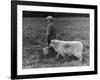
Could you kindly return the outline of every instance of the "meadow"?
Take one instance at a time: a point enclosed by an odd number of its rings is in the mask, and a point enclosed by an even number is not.
[[[55,18],[56,35],[56,39],[70,41],[80,41],[82,42],[84,47],[83,52],[83,58],[82,62],[76,61],[78,60],[73,57],[70,57],[70,58],[66,56],[66,58],[64,61],[62,57],[61,57],[57,59],[55,53],[51,52],[51,54],[44,56],[46,55],[43,55],[42,47],[46,47],[45,37],[46,27],[46,20],[45,22],[44,18],[28,17],[23,17],[23,54],[22,58],[23,60],[22,62],[23,66],[22,64],[23,69],[39,68],[54,67],[62,67],[79,66],[89,66],[90,53],[89,38],[90,37],[89,34],[89,17],[65,17]]]

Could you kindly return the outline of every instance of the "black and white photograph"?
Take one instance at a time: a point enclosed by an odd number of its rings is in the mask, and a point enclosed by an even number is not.
[[[31,75],[30,77],[36,77],[40,74],[40,77],[51,77],[49,76],[58,74],[58,76],[62,75],[58,73],[60,73],[68,75],[75,75],[75,73],[86,74],[96,74],[96,64],[97,66],[96,59],[97,55],[96,48],[96,26],[96,21],[95,23],[96,17],[96,6],[86,6],[82,7],[78,7],[78,5],[73,7],[69,3],[69,7],[67,4],[63,4],[67,6],[65,7],[66,6],[63,7],[59,2],[59,6],[53,6],[58,4],[57,3],[53,4],[53,3],[48,4],[35,2],[28,4],[23,2],[21,3],[19,2],[15,4],[17,4],[16,13],[14,13],[14,8],[12,12],[15,16],[11,19],[15,19],[15,22],[11,21],[13,22],[12,24],[16,26],[17,32],[13,27],[13,33],[17,36],[12,39],[17,41],[15,41],[15,42],[17,46],[14,52],[17,51],[16,56],[12,54],[15,58],[12,62],[12,63],[17,64],[12,66],[17,68],[13,68],[13,70],[16,70],[15,73],[13,71],[11,72],[17,75],[21,78],[20,76],[22,76],[26,78],[25,75],[28,77]],[[50,74],[50,75],[46,75],[46,74]],[[15,63],[13,62],[16,61]]]
[[[23,69],[41,68],[52,67],[62,67],[79,66],[89,66],[90,64],[89,60],[90,58],[90,37],[89,32],[90,34],[90,30],[89,25],[90,27],[89,21],[90,19],[89,14],[85,14],[67,13],[63,13],[41,12],[23,11],[23,22],[22,26],[23,34],[23,50],[22,57],[23,61],[22,64]]]

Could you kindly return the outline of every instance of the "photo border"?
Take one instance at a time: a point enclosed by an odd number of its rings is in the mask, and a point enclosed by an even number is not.
[[[39,2],[28,1],[11,1],[11,78],[14,79],[20,79],[31,78],[35,78],[50,77],[56,77],[65,76],[69,76],[84,75],[97,74],[97,6],[95,5],[88,5],[72,4],[56,3]],[[90,9],[94,9],[94,47],[95,45],[94,50],[94,54],[95,52],[94,59],[94,63],[95,61],[94,68],[95,68],[94,71],[90,71],[74,72],[69,72],[65,73],[67,72],[61,73],[57,73],[41,74],[36,74],[32,75],[34,74],[28,75],[17,75],[17,5],[31,5],[42,6],[57,7],[63,7],[67,8],[65,7],[73,8]]]

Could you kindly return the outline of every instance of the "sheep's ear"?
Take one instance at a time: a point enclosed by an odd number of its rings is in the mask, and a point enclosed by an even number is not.
[[[60,43],[56,41],[53,43],[57,45]]]
[[[51,43],[55,43],[55,41],[51,40]]]
[[[60,43],[59,42],[52,40],[51,39],[51,43],[56,44]]]
[[[56,42],[52,42],[50,43],[56,44]]]

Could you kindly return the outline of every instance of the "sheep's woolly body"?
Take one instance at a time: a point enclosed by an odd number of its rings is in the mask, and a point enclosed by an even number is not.
[[[51,43],[52,45],[52,42],[58,43],[55,45],[54,43],[52,46],[58,54],[58,55],[62,55],[64,58],[66,53],[68,55],[70,56],[73,55],[79,58],[81,62],[82,58],[82,56],[83,44],[81,42],[77,41],[64,41],[56,40],[52,40]]]

